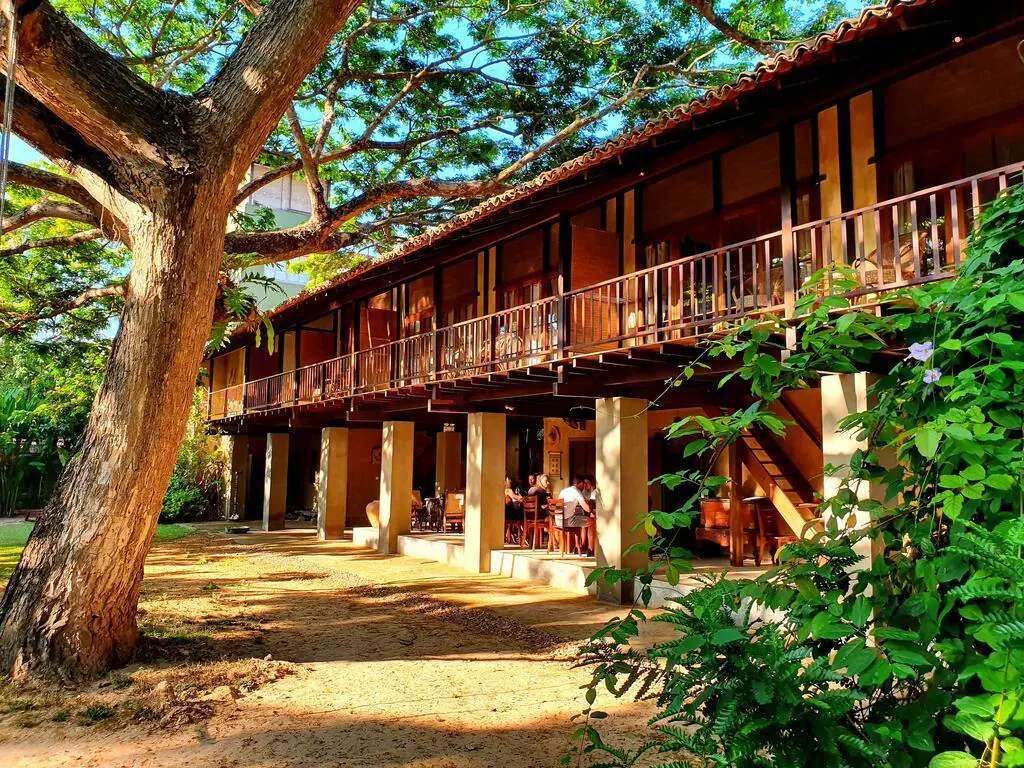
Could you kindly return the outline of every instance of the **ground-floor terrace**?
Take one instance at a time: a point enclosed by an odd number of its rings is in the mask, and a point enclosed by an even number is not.
[[[591,673],[573,666],[577,645],[622,609],[562,590],[496,575],[471,575],[463,569],[411,556],[383,556],[350,540],[318,541],[315,529],[290,523],[287,530],[240,536],[224,535],[222,523],[187,538],[157,542],[146,563],[138,619],[148,641],[139,661],[81,689],[0,690],[0,764],[14,768],[89,766],[95,768],[311,768],[315,766],[473,768],[554,766],[568,748],[573,716],[585,706],[580,687]],[[611,714],[605,731],[609,742],[624,745],[637,741],[651,712],[649,705],[617,700],[602,690],[597,705]]]
[[[824,476],[823,466],[844,464],[858,445],[836,425],[866,401],[871,374],[827,375],[819,388],[787,392],[772,408],[790,425],[784,437],[751,432],[709,467],[686,454],[686,441],[666,438],[666,427],[682,418],[744,407],[751,397],[741,386],[717,387],[720,371],[704,370],[702,382],[666,387],[692,352],[665,343],[655,352],[631,349],[573,362],[570,371],[532,369],[499,384],[493,379],[445,388],[439,396],[385,395],[343,409],[324,402],[288,412],[254,413],[220,425],[231,462],[228,516],[266,531],[282,530],[289,520],[309,520],[324,542],[348,536],[383,555],[399,554],[446,563],[473,573],[502,574],[616,602],[633,600],[640,585],[628,583],[611,587],[585,583],[594,567],[644,567],[647,555],[629,548],[646,535],[637,523],[649,510],[677,510],[695,488],[654,481],[665,473],[698,468],[729,478],[716,496],[703,499],[691,529],[678,532],[675,543],[694,552],[698,569],[766,569],[784,545],[816,527],[817,502],[835,480]],[[576,477],[587,477],[595,487],[589,516],[572,518],[554,499]],[[545,504],[506,502],[505,485],[521,495],[542,474],[548,479],[552,501]]]

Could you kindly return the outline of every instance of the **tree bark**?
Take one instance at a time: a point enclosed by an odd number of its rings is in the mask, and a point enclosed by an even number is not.
[[[243,174],[304,79],[360,0],[275,0],[215,77],[193,97],[150,87],[95,44],[44,0],[7,0],[0,5],[4,15],[21,14],[14,129],[74,176],[77,185],[112,217],[134,255],[120,328],[90,415],[81,449],[63,474],[53,498],[35,528],[0,603],[0,673],[77,679],[91,676],[131,659],[138,637],[136,614],[144,564],[186,423],[197,372],[211,327],[228,214]]]
[[[121,326],[90,415],[82,449],[67,467],[55,496],[35,527],[0,605],[0,665],[15,678],[32,675],[71,679],[88,677],[130,660],[138,639],[136,611],[144,565],[184,428],[204,347],[209,335],[229,201],[222,191],[204,191],[189,183],[162,198],[159,209],[128,222],[134,259]]]

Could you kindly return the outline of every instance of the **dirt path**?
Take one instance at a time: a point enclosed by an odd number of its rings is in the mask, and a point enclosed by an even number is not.
[[[583,706],[579,688],[587,673],[570,667],[573,645],[616,612],[613,608],[545,587],[499,577],[472,577],[447,566],[406,557],[385,558],[347,543],[317,543],[309,530],[235,537],[207,534],[158,545],[149,558],[141,608],[143,626],[157,639],[150,658],[78,693],[5,691],[0,698],[0,766],[408,766],[553,766],[568,744],[569,718]],[[606,735],[624,737],[624,729],[640,732],[648,710],[640,705],[598,700],[601,707],[615,714]]]

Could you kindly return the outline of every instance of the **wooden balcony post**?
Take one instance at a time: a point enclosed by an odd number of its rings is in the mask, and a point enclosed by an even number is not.
[[[408,356],[407,344],[403,344],[399,339],[390,344],[391,348],[387,356],[389,369],[387,383],[401,386],[407,368],[406,364]]]
[[[784,317],[788,321],[796,316],[797,276],[797,257],[793,227],[795,164],[795,153],[793,125],[785,125],[780,131],[780,182],[781,243],[784,297]],[[791,351],[796,348],[796,329],[787,323],[786,336],[786,348]]]
[[[436,324],[431,336],[432,350],[432,355],[431,368],[429,378],[433,379],[437,378],[442,366],[442,339],[443,333],[438,324]]]
[[[497,327],[499,318],[493,315],[486,318],[486,326],[488,337],[489,356],[487,363],[487,368],[489,371],[496,361],[496,345]]]
[[[556,303],[557,320],[556,359],[565,359],[565,351],[567,344],[567,315],[565,291],[564,276],[560,274],[557,278],[557,305]]]

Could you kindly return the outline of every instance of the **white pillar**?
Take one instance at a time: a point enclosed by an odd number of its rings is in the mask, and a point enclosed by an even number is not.
[[[263,514],[263,529],[267,531],[284,529],[285,525],[285,511],[287,496],[289,433],[268,433],[267,438],[264,483]]]
[[[597,399],[596,404],[596,478],[599,495],[596,528],[596,559],[599,567],[637,568],[646,565],[645,553],[623,554],[628,547],[644,538],[643,531],[632,530],[640,518],[648,511],[648,434],[647,401],[634,398],[615,397]],[[598,584],[599,599],[616,602],[629,602],[633,599],[632,581],[613,585]]]
[[[866,440],[858,438],[858,429],[841,431],[838,424],[849,415],[867,410],[870,406],[868,390],[878,378],[873,374],[865,373],[825,375],[821,380],[822,436],[823,464],[827,466],[832,465],[838,468],[836,472],[826,473],[823,478],[823,493],[825,500],[834,497],[849,476],[848,467],[855,453],[868,447]],[[883,500],[884,489],[862,480],[858,482],[851,488],[859,499],[870,499]],[[858,510],[855,520],[838,521],[840,529],[847,527],[862,527],[870,524],[870,515]],[[858,552],[867,559],[871,557],[871,542],[865,538],[859,544]]]
[[[380,524],[379,528],[378,551],[382,554],[393,554],[397,552],[398,536],[409,532],[411,528],[411,505],[412,495],[414,422],[385,421],[382,428],[381,468],[379,501]]]
[[[250,467],[249,456],[249,436],[244,435],[230,435],[222,437],[222,448],[227,456],[228,460],[224,505],[224,513],[225,519],[244,519],[246,515],[247,497]]]
[[[467,466],[465,508],[464,567],[473,573],[487,573],[490,569],[490,552],[504,547],[504,494],[506,431],[506,418],[504,413],[470,413],[467,418]]]
[[[321,436],[320,465],[317,488],[317,515],[318,539],[323,540],[333,540],[342,538],[346,522],[346,507],[348,488],[348,429],[341,427],[324,427]]]

